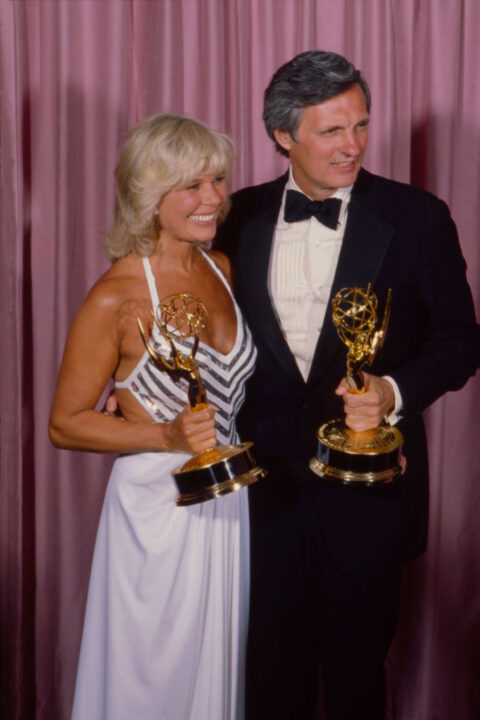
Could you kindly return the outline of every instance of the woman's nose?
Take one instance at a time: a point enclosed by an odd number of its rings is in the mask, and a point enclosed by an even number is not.
[[[217,204],[223,202],[224,198],[223,185],[216,182],[207,183],[203,186],[202,201],[207,204]]]

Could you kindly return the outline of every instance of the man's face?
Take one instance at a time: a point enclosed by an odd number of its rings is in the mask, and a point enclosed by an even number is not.
[[[355,182],[363,160],[368,138],[368,127],[369,117],[363,90],[356,84],[347,90],[321,103],[306,107],[297,132],[298,142],[294,141],[288,132],[274,129],[275,140],[288,151],[295,180],[302,191],[314,199],[321,200],[331,196],[337,188],[350,186]]]

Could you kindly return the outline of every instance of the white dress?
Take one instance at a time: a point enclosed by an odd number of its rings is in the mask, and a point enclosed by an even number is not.
[[[244,670],[249,598],[249,546],[248,497],[246,489],[194,505],[179,507],[174,503],[178,493],[171,473],[190,457],[182,453],[157,452],[122,455],[115,461],[107,488],[96,541],[81,647],[72,720],[242,720],[244,713]],[[248,329],[235,303],[238,336],[230,353],[224,355],[201,343],[195,356],[209,400],[220,409],[216,415],[218,443],[236,443],[235,416],[243,401],[245,381],[253,371],[255,352]],[[146,352],[128,379],[116,386],[127,387],[156,421],[169,421],[187,403],[186,382],[174,383],[168,375],[159,371]],[[159,302],[148,259],[143,260],[154,309]],[[155,327],[151,341],[167,358],[170,350]],[[187,353],[191,340],[175,343]],[[222,279],[214,263],[205,255]]]

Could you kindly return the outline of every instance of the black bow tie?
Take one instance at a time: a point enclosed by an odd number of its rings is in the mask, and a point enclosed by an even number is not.
[[[332,229],[336,229],[338,222],[338,217],[341,205],[341,200],[337,198],[328,198],[323,201],[314,201],[310,199],[302,193],[294,190],[287,190],[286,196],[284,217],[285,221],[290,223],[307,219],[313,216],[320,222]]]

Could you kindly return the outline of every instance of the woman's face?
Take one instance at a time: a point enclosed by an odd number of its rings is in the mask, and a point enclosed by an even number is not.
[[[226,180],[224,174],[218,175],[200,175],[193,180],[190,185],[183,189],[169,191],[163,197],[158,206],[159,221],[161,229],[160,236],[163,242],[168,239],[193,242],[206,243],[212,241],[215,235],[219,211],[227,197]]]

